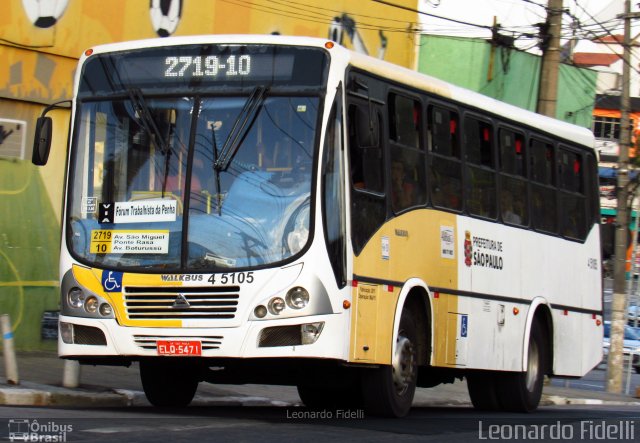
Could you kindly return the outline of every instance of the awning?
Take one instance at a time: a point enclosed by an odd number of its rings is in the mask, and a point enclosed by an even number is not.
[[[610,179],[618,177],[617,176],[617,167],[606,167],[600,166],[598,169],[598,173],[600,178],[606,178]],[[633,179],[637,177],[638,173],[639,172],[635,170],[631,170],[629,175],[631,179]]]

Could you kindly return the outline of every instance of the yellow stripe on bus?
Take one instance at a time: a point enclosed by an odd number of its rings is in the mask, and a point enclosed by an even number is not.
[[[105,292],[101,282],[102,270],[85,268],[80,266],[73,265],[73,273],[76,281],[83,287],[106,299],[112,305],[118,323],[124,326],[139,327],[182,327],[182,320],[132,320],[128,318],[123,293],[119,292]],[[171,286],[181,286],[181,284],[163,282],[160,275],[137,274],[125,273],[123,276],[123,286],[152,286],[156,287]]]

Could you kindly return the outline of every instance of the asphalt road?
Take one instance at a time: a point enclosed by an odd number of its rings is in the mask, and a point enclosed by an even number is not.
[[[531,414],[480,413],[469,407],[432,408],[414,408],[409,416],[403,419],[383,419],[364,417],[357,411],[325,411],[325,417],[313,416],[314,412],[301,408],[255,407],[192,407],[185,409],[159,411],[150,407],[97,409],[15,407],[0,407],[0,438],[20,437],[26,431],[43,441],[150,442],[168,441],[173,443],[190,441],[239,442],[293,442],[356,441],[379,442],[418,441],[472,442],[484,440],[501,441],[638,441],[640,437],[640,412],[636,406],[554,406],[544,407]]]
[[[551,383],[553,386],[557,386],[594,391],[606,391],[606,378],[607,370],[606,361],[595,369],[588,373],[582,378],[574,380],[552,379]],[[633,395],[635,391],[635,387],[640,385],[640,374],[638,374],[632,369],[629,375],[629,395]],[[623,374],[623,393],[626,393],[625,390],[627,386],[627,367],[625,366]]]

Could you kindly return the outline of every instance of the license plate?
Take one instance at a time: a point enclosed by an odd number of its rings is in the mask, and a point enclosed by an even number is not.
[[[157,351],[159,355],[189,355],[200,356],[202,351],[201,345],[201,341],[183,341],[163,340],[159,340],[157,343]]]

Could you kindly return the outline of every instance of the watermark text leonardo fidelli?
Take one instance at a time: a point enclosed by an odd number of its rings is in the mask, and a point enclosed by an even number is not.
[[[617,420],[613,421],[599,420],[582,420],[577,422],[563,423],[559,420],[553,423],[543,424],[487,424],[480,420],[478,424],[478,440],[539,440],[543,441],[554,440],[571,440],[575,439],[584,440],[622,441],[626,440],[635,441],[636,433],[634,420]]]
[[[347,409],[327,410],[287,410],[287,419],[348,419],[364,419],[365,417],[364,410],[358,409],[353,410]]]

